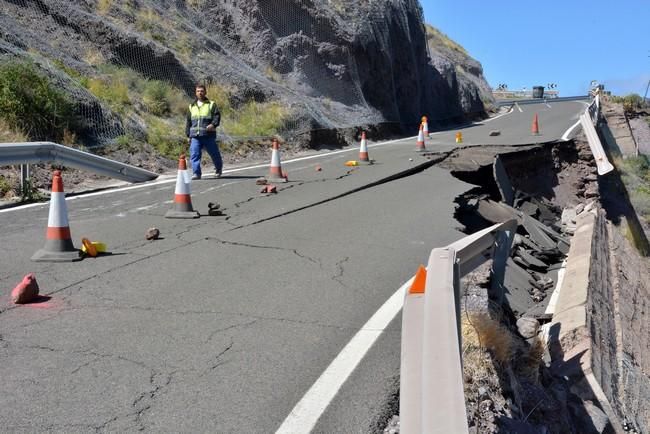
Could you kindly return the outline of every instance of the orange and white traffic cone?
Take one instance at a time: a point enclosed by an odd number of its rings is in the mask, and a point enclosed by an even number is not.
[[[538,116],[537,112],[534,116],[533,123],[532,121],[531,131],[532,135],[538,135],[540,134],[539,129]]]
[[[279,146],[277,139],[272,139],[272,154],[270,168],[269,176],[269,180],[276,182],[287,182],[287,179],[282,171],[280,159]]]
[[[194,210],[191,202],[190,183],[188,180],[187,165],[185,155],[181,154],[179,161],[173,208],[168,211],[165,215],[166,218],[199,218],[200,214]]]
[[[416,146],[416,151],[424,151],[426,150],[425,145],[425,140],[423,130],[423,126],[424,125],[420,124],[419,132],[418,134]]]
[[[429,137],[428,123],[428,119],[426,116],[422,116],[423,133],[425,137]]]
[[[365,132],[362,132],[360,146],[359,157],[359,161],[367,164],[371,162],[369,158],[367,147],[367,143],[366,134]]]
[[[53,174],[51,197],[50,202],[48,224],[46,235],[46,240],[44,248],[38,251],[32,256],[31,260],[41,262],[66,262],[77,261],[81,259],[79,250],[74,247],[71,236],[68,219],[68,214],[61,172],[56,169]]]
[[[455,136],[455,139],[456,143],[463,143],[463,139],[462,132],[457,132]]]

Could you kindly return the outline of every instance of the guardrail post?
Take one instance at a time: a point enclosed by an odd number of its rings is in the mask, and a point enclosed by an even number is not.
[[[492,297],[497,304],[502,304],[505,290],[504,287],[504,283],[507,260],[510,256],[511,247],[515,232],[504,230],[502,231],[498,231],[495,235],[495,243],[492,256],[491,283]]]
[[[21,193],[23,197],[27,196],[29,192],[28,190],[31,188],[30,183],[30,168],[29,164],[20,164],[21,175],[20,180],[21,189]]]

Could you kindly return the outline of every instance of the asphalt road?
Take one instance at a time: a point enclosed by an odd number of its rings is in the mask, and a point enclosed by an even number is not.
[[[77,248],[82,236],[105,242],[112,254],[68,264],[34,263],[29,258],[43,246],[48,214],[47,204],[0,211],[2,261],[0,267],[0,420],[3,432],[131,432],[274,432],[340,351],[384,302],[426,261],[432,247],[443,246],[463,236],[453,218],[455,197],[470,188],[434,163],[456,147],[453,131],[434,133],[426,148],[439,155],[417,155],[414,138],[369,147],[375,165],[350,168],[342,163],[356,157],[356,148],[283,163],[291,182],[280,185],[278,195],[262,196],[254,179],[267,173],[266,166],[227,171],[221,180],[206,178],[192,183],[194,207],[203,214],[197,220],[172,220],[162,217],[170,207],[174,186],[173,178],[126,190],[74,197],[68,200],[70,227]],[[379,428],[399,385],[400,319],[397,315],[315,424],[314,432],[368,432]],[[536,106],[527,105],[495,119],[464,129],[465,146],[484,143],[512,144],[540,142],[540,136],[530,136],[531,113],[538,112],[543,141],[560,138],[586,106],[578,101]],[[22,276],[33,271],[48,302],[17,307],[10,304],[9,293]],[[207,217],[207,202],[221,203],[226,217]],[[160,228],[162,240],[144,241],[144,231],[151,226]],[[501,136],[488,137],[487,130],[501,129]]]

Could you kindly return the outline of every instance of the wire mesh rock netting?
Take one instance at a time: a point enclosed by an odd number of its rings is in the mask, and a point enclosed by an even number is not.
[[[340,129],[382,124],[402,125],[415,124],[424,113],[434,121],[449,118],[448,107],[437,102],[452,91],[428,61],[420,4],[414,0],[256,0],[0,0],[0,54],[2,61],[28,59],[72,98],[78,119],[77,132],[87,146],[136,140],[151,142],[171,152],[175,143],[184,141],[184,117],[197,82],[208,85],[208,97],[217,101],[223,116],[219,134],[227,140],[279,136],[287,139],[323,129]]]

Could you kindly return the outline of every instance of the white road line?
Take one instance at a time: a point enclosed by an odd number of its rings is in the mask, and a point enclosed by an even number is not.
[[[327,368],[296,405],[278,429],[275,434],[292,434],[309,433],[314,427],[322,414],[336,395],[341,387],[385,329],[400,311],[402,307],[406,289],[412,284],[413,278],[411,278],[398,289],[379,309],[354,336]]]
[[[515,104],[515,105],[521,114],[522,112],[523,114],[523,111],[520,106],[516,103]]]
[[[511,109],[510,111],[506,112],[492,118],[490,118],[481,122],[481,123],[485,123],[490,122],[501,117],[509,114],[513,112],[512,111]]]
[[[579,120],[574,124],[570,127],[570,128],[566,130],[564,134],[562,135],[561,140],[566,141],[567,141],[569,136],[573,130],[574,129],[580,124],[580,120]]]
[[[158,204],[152,204],[154,205],[144,206],[128,210],[127,212],[134,212],[145,211],[156,207],[160,205]]]

